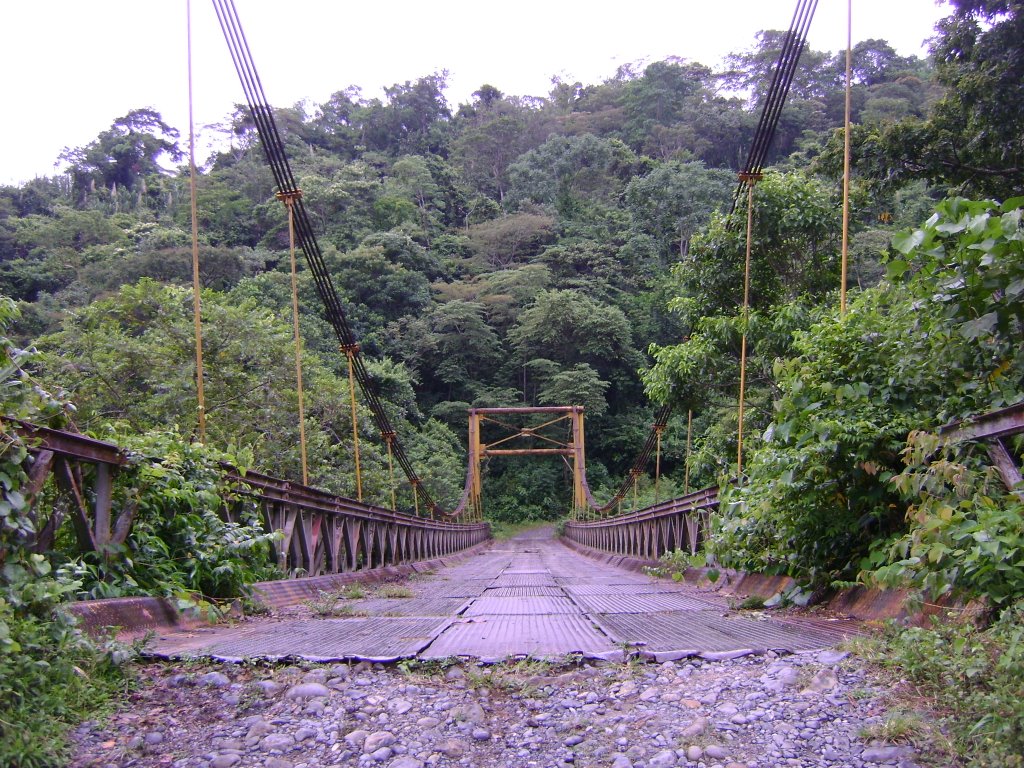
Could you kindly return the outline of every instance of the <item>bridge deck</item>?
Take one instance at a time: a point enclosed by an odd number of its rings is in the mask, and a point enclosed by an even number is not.
[[[625,648],[657,661],[693,656],[721,658],[771,650],[800,651],[832,647],[857,629],[851,622],[776,617],[730,611],[724,597],[591,561],[556,542],[549,529],[521,535],[455,566],[406,582],[412,597],[371,596],[337,602],[346,617],[255,619],[240,624],[164,634],[149,647],[150,654],[167,657],[211,657],[223,660],[300,658],[317,661],[353,659],[387,661],[409,658],[434,659],[463,656],[492,661],[518,656],[557,658],[572,654],[608,660],[621,658]]]

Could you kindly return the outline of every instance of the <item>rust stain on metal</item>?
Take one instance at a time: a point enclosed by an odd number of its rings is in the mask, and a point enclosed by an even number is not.
[[[448,627],[420,656],[426,659],[446,658],[453,656],[471,656],[487,661],[499,661],[510,657],[529,656],[544,658],[557,658],[572,653],[580,653],[589,658],[611,659],[621,656],[621,651],[606,635],[598,631],[589,620],[578,614],[535,616],[482,616],[460,621]]]
[[[351,601],[353,609],[373,613],[369,618],[312,619],[296,621],[255,620],[236,628],[215,628],[167,634],[157,639],[150,652],[162,656],[206,656],[225,660],[300,658],[319,661],[353,659],[387,661],[416,656],[431,659],[462,655],[488,661],[527,655],[553,659],[574,653],[597,659],[622,658],[622,648],[632,646],[642,657],[663,660],[695,655],[707,658],[724,658],[770,650],[802,651],[830,647],[857,631],[856,623],[814,619],[730,613],[722,596],[689,586],[660,581],[589,560],[550,538],[531,536],[509,541],[503,550],[486,552],[410,582],[412,598],[369,598]]]
[[[485,595],[473,601],[463,614],[467,616],[478,616],[487,614],[504,616],[523,615],[579,614],[579,609],[568,597],[542,596],[501,597]]]

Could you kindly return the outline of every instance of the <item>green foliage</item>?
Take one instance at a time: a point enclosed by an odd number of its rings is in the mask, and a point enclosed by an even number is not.
[[[237,458],[203,445],[187,442],[174,432],[150,432],[140,437],[114,436],[131,457],[130,465],[115,477],[114,504],[123,509],[129,506],[135,510],[132,531],[125,545],[109,547],[101,552],[84,553],[62,567],[62,574],[81,582],[80,595],[91,598],[112,597],[136,594],[173,597],[183,601],[238,597],[246,594],[248,584],[277,577],[281,574],[270,563],[279,534],[264,533],[256,502],[245,496],[245,486],[230,482],[223,474],[222,463],[239,464]]]
[[[925,118],[910,117],[880,129],[872,128],[853,134],[862,170],[879,181],[888,182],[922,178],[934,184],[949,185],[964,194],[1002,198],[1020,194],[1024,177],[1024,145],[1021,141],[1024,108],[1024,14],[1019,3],[982,0],[955,0],[952,14],[938,25],[939,33],[933,42],[937,81],[944,89],[943,95],[932,104]]]
[[[692,569],[706,569],[704,576],[712,583],[716,583],[720,577],[720,571],[713,567],[708,568],[710,563],[706,552],[691,553],[684,550],[668,550],[659,557],[660,566],[648,567],[643,570],[653,577],[669,577],[674,581],[679,582],[683,581],[686,571]]]
[[[803,172],[783,173],[769,171],[754,189],[754,224],[752,233],[751,306],[759,310],[806,294],[819,298],[838,283],[840,232],[840,202],[833,191],[821,181]],[[700,318],[733,311],[743,302],[746,207],[744,200],[731,222],[724,216],[713,217],[709,226],[692,241],[688,256],[680,260],[672,270],[678,296],[672,307],[683,316],[686,325],[691,326]]]
[[[707,169],[702,162],[672,162],[661,164],[643,176],[635,176],[624,189],[625,202],[631,218],[631,228],[639,235],[650,239],[653,249],[661,259],[667,259],[682,255],[686,250],[690,239],[707,221],[713,211],[724,208],[732,193],[734,180],[727,172]]]
[[[737,604],[736,608],[740,610],[758,610],[764,608],[766,601],[764,597],[759,595],[749,595]]]
[[[739,568],[787,573],[819,585],[853,577],[874,541],[902,530],[905,503],[890,480],[904,469],[900,460],[907,434],[958,416],[983,412],[1007,403],[1019,392],[1024,366],[1017,341],[1020,336],[1019,276],[1024,253],[1018,202],[1010,201],[1001,209],[993,203],[950,200],[921,229],[897,238],[894,245],[908,258],[889,263],[890,277],[903,280],[855,296],[845,316],[827,315],[794,339],[795,357],[775,363],[775,378],[780,392],[772,422],[747,466],[748,482],[726,489],[722,497],[724,513],[717,521],[713,547],[723,563]]]
[[[508,169],[511,182],[509,201],[512,205],[535,203],[570,216],[584,200],[589,204],[595,201],[606,201],[621,193],[625,181],[631,177],[638,158],[622,141],[599,138],[589,133],[579,136],[554,136],[536,149],[525,153]]]
[[[571,484],[564,475],[563,468],[553,462],[536,460],[531,458],[523,459],[517,457],[508,459],[489,468],[483,484],[484,507],[488,518],[501,524],[556,520],[564,516],[571,507]]]
[[[118,188],[134,190],[139,186],[146,187],[145,176],[159,176],[162,170],[159,164],[162,159],[180,160],[183,155],[177,144],[178,132],[165,123],[159,113],[149,108],[132,110],[114,121],[109,129],[103,132],[92,142],[84,147],[65,150],[60,159],[69,162],[76,192],[83,201],[95,194],[98,187],[116,199]]]
[[[901,277],[917,288],[919,299],[937,302],[945,308],[945,315],[956,327],[962,337],[971,343],[974,356],[970,361],[972,371],[986,380],[993,407],[1006,404],[1018,398],[1024,378],[1024,354],[1017,342],[1024,331],[1024,197],[1017,197],[1002,203],[952,198],[940,204],[934,216],[921,228],[894,238],[893,245],[900,253],[910,256],[909,260],[893,259],[887,268],[891,278]]]
[[[113,646],[96,645],[75,628],[75,621],[61,606],[77,589],[80,584],[52,574],[50,565],[43,556],[26,549],[36,531],[25,494],[27,446],[10,427],[8,419],[17,418],[57,424],[66,404],[43,391],[22,368],[34,358],[34,351],[14,348],[4,334],[17,313],[12,302],[4,296],[0,301],[0,395],[3,449],[0,453],[0,764],[14,768],[33,768],[60,765],[66,755],[65,732],[69,727],[110,701],[124,678],[114,662],[124,661],[125,654]]]
[[[957,751],[967,764],[979,768],[1019,768],[1024,765],[1024,701],[1019,694],[1024,688],[1024,605],[1019,602],[1008,607],[990,628],[979,629],[964,621],[936,619],[930,628],[891,629],[886,642],[872,657],[873,661],[912,683],[918,693],[926,697],[952,737]]]
[[[522,313],[518,325],[509,333],[509,341],[525,360],[544,357],[562,365],[585,362],[603,377],[623,376],[627,371],[631,374],[641,360],[633,344],[628,322],[621,310],[614,306],[600,303],[574,292],[566,291],[546,291],[537,296],[533,304]]]
[[[542,404],[556,406],[568,404],[582,405],[588,418],[598,418],[604,414],[607,409],[605,394],[609,384],[600,379],[595,370],[583,362],[574,366],[571,370],[561,371],[551,376],[539,394],[539,400]]]
[[[674,580],[681,581],[683,576],[683,571],[689,567],[689,553],[684,550],[668,550],[660,556],[659,561],[663,563],[663,566],[650,567],[644,567],[643,572],[655,578],[660,578],[671,575]]]
[[[0,413],[0,540],[0,565],[19,562],[24,554],[21,548],[30,541],[35,531],[30,511],[30,502],[22,491],[28,480],[25,467],[29,457],[28,449],[9,421],[13,419],[30,420],[47,426],[61,426],[68,404],[42,388],[25,369],[39,356],[34,349],[21,349],[14,346],[6,335],[9,326],[17,319],[18,311],[12,300],[0,296],[0,403],[3,409]]]
[[[629,466],[651,416],[635,379],[648,343],[659,358],[646,383],[654,396],[696,410],[692,481],[713,483],[735,455],[735,382],[740,334],[749,336],[747,435],[763,432],[772,418],[774,360],[797,355],[791,336],[821,319],[814,308],[837,284],[839,224],[836,190],[804,170],[821,153],[820,169],[835,171],[834,132],[842,117],[842,54],[805,50],[769,157],[786,168],[757,184],[752,315],[748,323],[736,317],[742,283],[742,216],[703,227],[711,211],[727,203],[734,172],[746,154],[784,33],[763,30],[752,50],[730,56],[727,73],[679,59],[623,66],[602,84],[556,82],[546,97],[516,97],[487,84],[454,111],[445,100],[446,72],[392,84],[381,97],[365,96],[353,85],[320,104],[276,110],[274,115],[344,309],[407,447],[433,460],[446,489],[462,487],[453,433],[419,434],[423,414],[434,414],[461,434],[466,406],[579,402],[587,405],[590,476],[600,483]],[[188,295],[131,287],[143,276],[168,284],[189,279],[187,186],[186,176],[160,170],[177,155],[176,134],[153,110],[134,110],[79,150],[68,150],[69,174],[0,190],[0,286],[27,303],[18,338],[52,334],[45,375],[72,388],[86,429],[123,419],[138,433],[173,426],[185,436],[196,417]],[[256,465],[274,474],[296,477],[299,464],[291,370],[286,220],[250,116],[242,108],[225,120],[222,147],[198,179],[202,285],[231,295],[204,295],[211,444],[252,448]],[[941,35],[941,77],[979,104],[988,129],[944,132],[968,137],[956,154],[993,161],[990,145],[1012,150],[1015,41],[1003,6],[963,1]],[[299,288],[307,377],[307,422],[313,483],[354,495],[344,367],[310,275],[300,265]],[[854,117],[877,136],[900,117],[922,118],[940,92],[928,62],[898,56],[885,40],[865,40],[854,47]],[[852,259],[860,285],[876,282],[886,233],[936,193],[920,183],[911,202],[855,184]],[[391,499],[385,457],[367,413],[359,411],[365,488],[376,502]],[[528,516],[562,501],[547,482],[506,487]],[[961,320],[983,334],[992,321],[987,310]],[[722,81],[748,90],[752,101],[721,94]],[[991,85],[1007,105],[1002,123],[994,119]],[[971,122],[970,106],[950,93],[950,104]],[[453,450],[442,460],[429,450]],[[677,261],[671,282],[662,276]]]
[[[67,755],[66,730],[117,700],[126,675],[119,665],[126,659],[125,652],[113,645],[97,644],[76,629],[74,619],[60,606],[76,585],[52,576],[43,556],[35,555],[16,561],[8,560],[0,575],[0,764],[14,768],[48,768],[63,765]]]
[[[860,577],[868,583],[889,587],[916,587],[928,593],[932,600],[950,593],[983,597],[999,608],[1024,595],[1024,503],[1020,496],[1006,491],[994,468],[983,465],[962,447],[940,446],[937,435],[912,431],[903,455],[906,468],[891,481],[908,505],[907,515],[908,531],[888,541],[877,541]]]

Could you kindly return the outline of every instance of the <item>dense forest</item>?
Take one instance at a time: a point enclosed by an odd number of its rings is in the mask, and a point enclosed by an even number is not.
[[[765,31],[718,70],[682,57],[624,67],[600,84],[554,81],[546,98],[523,98],[483,83],[467,104],[449,104],[444,71],[392,85],[378,99],[351,85],[321,104],[277,108],[275,117],[325,259],[379,394],[418,473],[442,505],[451,508],[463,488],[468,407],[583,404],[587,415],[587,472],[596,496],[606,499],[628,470],[661,404],[674,406],[661,456],[660,494],[722,483],[722,503],[702,557],[723,566],[791,575],[812,589],[864,583],[979,595],[1017,631],[1024,585],[1024,504],[1001,487],[982,449],[940,445],[933,431],[946,422],[1019,402],[1024,386],[1024,7],[1019,0],[951,0],[926,58],[900,56],[883,40],[862,40],[852,49],[852,164],[848,311],[839,311],[845,52],[805,50],[770,150],[770,168],[754,189],[750,313],[742,314],[746,207],[730,210],[785,32]],[[168,462],[123,473],[140,508],[129,559],[62,555],[49,562],[18,549],[32,525],[22,496],[24,447],[5,431],[0,519],[0,706],[31,733],[48,727],[14,711],[38,682],[96,695],[77,673],[98,658],[59,622],[41,619],[66,595],[172,594],[233,595],[267,572],[250,554],[267,543],[256,525],[234,529],[227,553],[209,492],[219,459],[294,479],[301,478],[292,337],[288,223],[249,113],[240,106],[224,121],[219,150],[199,169],[198,203],[208,449],[197,445],[188,142],[153,109],[139,106],[87,144],[62,153],[66,172],[0,189],[0,306],[4,336],[4,415],[75,428]],[[311,485],[355,495],[346,356],[338,348],[309,273],[301,265],[298,276]],[[486,466],[485,513],[494,521],[547,520],[565,515],[573,497],[565,466],[555,461],[506,459]],[[387,458],[368,411],[359,406],[364,498],[390,504]],[[743,334],[748,346],[744,465],[737,474],[738,379]],[[1020,751],[1020,702],[1011,700],[1017,729],[994,764]],[[45,674],[26,646],[58,650]],[[639,504],[653,500],[654,480],[643,477],[636,492]]]
[[[650,348],[667,349],[693,333],[703,317],[735,313],[738,285],[734,247],[717,242],[759,115],[759,104],[784,36],[767,30],[723,72],[681,58],[624,68],[599,85],[557,82],[546,99],[523,99],[483,84],[468,104],[450,106],[442,72],[386,88],[384,98],[364,98],[356,87],[340,90],[325,104],[277,110],[276,117],[327,263],[376,380],[422,475],[447,507],[462,490],[466,409],[475,406],[582,404],[588,413],[588,469],[592,487],[619,483],[654,415],[638,372],[651,366]],[[178,167],[188,143],[152,109],[141,108],[119,118],[90,144],[64,152],[67,173],[0,190],[0,291],[21,304],[15,338],[43,352],[39,378],[75,402],[78,429],[108,434],[176,428],[185,436],[194,430],[196,409],[190,310],[190,211],[187,167]],[[253,450],[253,465],[283,476],[298,476],[296,394],[290,359],[288,226],[250,118],[240,107],[225,126],[224,150],[208,160],[199,179],[198,202],[210,443]],[[829,155],[843,116],[844,55],[807,50],[772,148],[773,172],[758,191],[759,244],[754,304],[765,308],[802,296],[823,303],[838,285],[839,187]],[[344,366],[308,273],[299,285],[309,393],[308,420],[313,484],[354,494]],[[924,116],[944,91],[929,60],[900,57],[882,40],[867,40],[854,49],[854,121],[869,129]],[[875,195],[864,182],[857,190],[854,281],[869,286],[880,276],[879,254],[890,230],[919,221],[942,190],[918,181]],[[569,498],[563,467],[551,461],[493,462],[485,485],[489,514],[499,519],[549,518],[564,514]],[[728,467],[728,407],[736,366],[715,364],[713,379],[687,377],[672,395],[696,410],[703,431],[692,482],[710,484]],[[667,475],[680,475],[684,437],[677,420],[668,434]],[[369,447],[370,495],[385,498],[380,448]],[[754,408],[755,432],[771,414]],[[687,387],[710,399],[698,402],[681,391]],[[762,368],[780,350],[762,350]],[[366,422],[366,445],[379,444]]]

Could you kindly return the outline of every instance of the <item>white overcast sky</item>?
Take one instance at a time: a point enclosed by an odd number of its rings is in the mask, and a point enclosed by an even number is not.
[[[352,3],[341,0],[234,0],[268,99],[274,106],[290,106],[304,99],[316,104],[349,85],[361,86],[365,97],[380,95],[380,88],[446,69],[450,74],[447,96],[453,108],[486,82],[512,95],[547,95],[552,77],[595,84],[613,75],[619,64],[677,56],[716,67],[726,53],[750,48],[759,29],[788,29],[797,0],[528,0],[493,2],[477,0],[394,0]],[[188,140],[186,0],[36,0],[4,4],[0,43],[6,70],[0,84],[5,117],[0,120],[0,184],[20,183],[35,176],[52,174],[62,148],[83,146],[132,108],[153,107]],[[192,0],[193,56],[196,128],[222,120],[243,97],[210,1]],[[853,39],[886,38],[902,54],[925,54],[924,43],[947,8],[933,0],[854,0]],[[835,51],[845,48],[847,0],[820,0],[809,36],[813,49]]]

